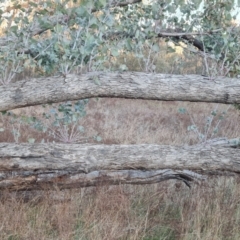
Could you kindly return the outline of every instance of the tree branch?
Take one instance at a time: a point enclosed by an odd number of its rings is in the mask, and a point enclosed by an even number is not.
[[[130,4],[134,4],[142,2],[142,0],[129,0],[125,2],[115,1],[111,1],[110,5],[108,6],[111,7],[119,7],[117,6],[122,7],[129,5]]]
[[[199,50],[203,52],[205,52],[207,49],[207,52],[211,52],[213,50],[211,47],[205,48],[202,42],[202,41],[193,37],[195,34],[195,36],[200,35],[209,35],[217,33],[221,31],[222,31],[222,29],[218,29],[207,32],[202,33],[198,32],[194,32],[188,33],[184,32],[180,29],[175,29],[177,30],[171,29],[167,29],[163,31],[161,31],[157,34],[158,36],[159,37],[164,38],[168,37],[177,39],[178,40],[184,40],[191,44]]]
[[[17,171],[19,172],[13,171],[8,173],[0,172],[1,179],[0,180],[0,190],[7,189],[8,191],[37,190],[43,190],[56,188],[61,189],[66,189],[104,185],[132,184],[136,184],[140,185],[157,183],[171,179],[183,181],[189,188],[191,182],[198,182],[207,178],[202,175],[190,171],[184,170],[174,170],[166,169],[164,170],[154,170],[150,171],[132,170],[121,170],[109,171],[107,170],[95,171],[88,173],[80,173],[77,171],[44,171],[36,173],[31,172]]]
[[[98,145],[84,144],[80,145],[76,144],[26,144],[0,143],[0,189],[6,188],[10,190],[42,189],[51,187],[55,185],[61,189],[66,188],[89,186],[93,186],[99,184],[117,184],[121,183],[134,184],[148,184],[170,179],[177,179],[186,182],[205,179],[204,177],[191,171],[198,171],[199,173],[228,175],[228,172],[238,174],[240,173],[240,149],[235,149],[226,147],[200,146],[199,145],[187,147],[158,145]]]
[[[195,75],[182,75],[160,74],[136,72],[125,72],[121,73],[115,72],[92,72],[87,74],[77,75],[73,75],[39,78],[24,80],[5,86],[0,86],[0,111],[8,110],[21,107],[51,103],[99,97],[113,97],[135,99],[143,99],[169,101],[213,102],[231,104],[240,103],[240,79],[219,77],[213,80],[203,76]]]

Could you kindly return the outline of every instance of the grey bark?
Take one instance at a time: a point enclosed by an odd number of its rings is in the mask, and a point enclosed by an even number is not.
[[[7,86],[0,86],[0,111],[8,110],[16,108],[42,104],[97,97],[113,97],[137,99],[143,99],[169,101],[211,102],[232,104],[235,103],[240,103],[240,79],[233,79],[220,77],[213,79],[197,75],[179,75],[130,72],[116,73],[118,72],[94,72],[86,74],[76,75],[59,76],[40,78],[35,78],[16,82]]]
[[[200,173],[209,174],[217,173],[225,175],[229,173],[240,174],[240,149],[234,149],[230,147],[199,145],[189,147],[157,145],[117,145],[65,144],[24,144],[0,143],[0,189],[17,190],[23,190],[44,189],[52,187],[54,185],[60,189],[87,186],[93,186],[99,184],[117,184],[121,183],[140,184],[144,184],[157,182],[169,179],[178,179],[183,181],[188,184],[189,181],[197,180],[205,178]],[[196,171],[196,174],[191,171]]]

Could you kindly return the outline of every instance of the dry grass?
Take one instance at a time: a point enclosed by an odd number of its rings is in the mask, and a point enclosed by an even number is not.
[[[239,227],[240,221],[240,183],[235,179],[230,179],[221,178],[217,179],[212,179],[209,184],[198,186],[194,186],[190,189],[183,185],[172,182],[143,186],[100,186],[89,189],[85,189],[59,192],[55,193],[51,192],[45,193],[40,201],[33,201],[23,202],[20,197],[12,196],[3,197],[8,193],[2,193],[2,199],[0,202],[0,235],[1,239],[91,239],[102,239],[106,240],[123,239],[185,239],[239,239],[240,235]],[[62,194],[62,201],[55,201],[52,195],[59,195]]]
[[[192,144],[197,142],[196,134],[187,131],[187,126],[192,125],[190,117],[186,114],[181,114],[178,110],[182,107],[186,108],[193,118],[195,123],[202,132],[205,125],[206,119],[217,105],[215,104],[194,103],[172,102],[164,102],[137,100],[115,99],[101,99],[97,101],[93,99],[89,104],[86,118],[83,119],[82,123],[89,131],[89,135],[98,132],[103,138],[104,143],[134,144],[147,143],[151,143],[177,145]],[[232,107],[231,106],[224,120],[222,120],[218,134],[213,137],[218,137],[225,136],[231,138],[239,136],[240,131],[238,123],[240,119],[239,112]],[[226,111],[228,106],[221,104],[223,105],[218,105],[218,112]],[[214,127],[218,118],[217,116],[213,125]],[[97,113],[95,109],[98,109]]]
[[[205,123],[208,116],[211,116],[211,111],[218,107],[218,113],[228,110],[228,106],[223,104],[190,103],[188,102],[165,102],[138,100],[116,99],[91,99],[87,106],[87,115],[79,121],[79,125],[82,125],[87,130],[83,136],[90,138],[90,143],[92,136],[99,134],[103,139],[102,143],[109,144],[132,144],[149,143],[177,145],[194,144],[198,142],[197,136],[195,133],[187,131],[187,126],[192,125],[190,115],[178,113],[179,108],[186,108],[201,132],[204,132]],[[239,127],[240,116],[239,111],[231,106],[226,115],[219,125],[219,132],[212,137],[224,137],[233,138],[240,136],[240,125]],[[22,124],[20,130],[21,135],[18,142],[27,142],[28,137],[34,137],[38,143],[43,139],[53,141],[46,133],[38,132],[26,125]],[[5,128],[5,131],[0,134],[0,142],[14,142],[13,134],[11,132],[13,126],[16,128],[19,126],[10,124],[10,118],[1,117],[0,122]],[[14,111],[18,114],[29,115],[40,117],[45,109],[39,106]],[[215,127],[219,118],[216,116],[212,126]],[[213,129],[209,131],[212,133]]]

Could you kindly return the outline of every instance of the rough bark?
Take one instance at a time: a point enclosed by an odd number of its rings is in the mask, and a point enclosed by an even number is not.
[[[5,86],[0,86],[0,111],[8,110],[16,108],[42,104],[97,97],[113,97],[137,99],[161,100],[166,101],[182,101],[227,103],[228,104],[236,103],[240,103],[240,79],[223,78],[219,77],[213,80],[199,75],[176,75],[132,72],[125,72],[121,73],[113,72],[93,72],[85,74],[49,77],[24,80]]]
[[[80,173],[77,171],[43,171],[36,174],[22,171],[20,172],[11,172],[11,176],[9,177],[10,174],[1,173],[3,179],[0,180],[0,190],[17,191],[39,190],[60,189],[70,189],[75,188],[96,186],[105,185],[134,184],[142,185],[145,184],[151,184],[173,179],[183,181],[189,188],[191,182],[198,182],[207,178],[199,174],[190,171],[184,170],[176,170],[166,169],[164,170],[154,170],[150,171],[132,170],[123,170],[111,171],[105,170],[97,171],[93,171],[89,173]]]
[[[240,174],[240,149],[235,149],[228,147],[220,147],[199,145],[188,147],[156,145],[95,145],[85,144],[81,145],[77,144],[24,144],[0,143],[0,189],[17,190],[23,190],[44,189],[52,187],[54,185],[59,188],[68,188],[88,186],[93,186],[99,184],[117,184],[121,183],[142,184],[153,183],[169,179],[178,179],[184,181],[187,185],[189,181],[197,179],[203,179],[203,176],[196,174],[190,171],[196,171],[199,173],[208,173],[227,174],[229,173]]]

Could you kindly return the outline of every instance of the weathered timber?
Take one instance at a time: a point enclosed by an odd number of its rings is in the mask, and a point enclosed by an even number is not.
[[[232,104],[235,103],[240,103],[240,79],[223,78],[219,77],[213,80],[199,75],[182,75],[160,74],[136,72],[125,72],[121,73],[115,72],[93,72],[85,74],[49,77],[24,80],[5,86],[0,86],[0,111],[29,106],[34,105],[58,102],[88,98],[101,97],[112,97],[138,99],[143,99],[169,101],[211,102]]]
[[[159,182],[164,180],[175,179],[181,180],[188,184],[189,181],[198,180],[204,177],[191,171],[206,174],[216,172],[223,175],[230,173],[240,174],[240,149],[235,149],[228,147],[201,145],[184,147],[176,146],[154,145],[106,145],[76,144],[26,144],[0,143],[0,189],[19,190],[47,189],[51,187],[55,186],[61,189],[68,188],[88,186],[92,186],[100,184],[117,184],[121,183],[138,184],[145,184]]]
[[[207,178],[197,173],[185,170],[177,170],[165,169],[163,170],[153,170],[149,171],[133,170],[119,170],[111,171],[105,170],[97,171],[93,171],[89,173],[80,173],[77,171],[41,171],[36,173],[29,174],[31,173],[23,171],[19,172],[11,172],[11,174],[1,173],[0,190],[17,191],[35,190],[64,189],[68,189],[84,187],[98,186],[105,185],[134,184],[138,184],[138,185],[158,183],[164,181],[173,179],[183,181],[189,188],[191,182],[198,182]]]

